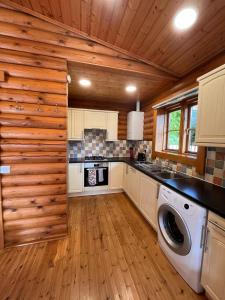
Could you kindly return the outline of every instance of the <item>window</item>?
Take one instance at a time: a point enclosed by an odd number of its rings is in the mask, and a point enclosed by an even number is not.
[[[190,98],[179,103],[174,104],[169,107],[158,108],[155,112],[153,147],[152,158],[158,157],[171,160],[192,166],[195,166],[199,173],[204,172],[205,154],[205,148],[196,146],[195,143],[195,137],[197,121],[197,110],[198,112],[197,98]]]
[[[175,151],[179,150],[180,138],[180,130],[181,114],[181,110],[179,109],[168,113],[167,116],[167,132],[166,134],[167,138],[166,145],[166,149],[171,150],[175,150]]]
[[[188,101],[180,104],[176,106],[176,108],[172,107],[166,108],[164,113],[166,119],[166,123],[164,131],[165,131],[164,151],[181,153],[189,155],[196,155],[198,148],[195,144],[195,133],[197,122],[197,111],[198,107],[196,101],[192,101]]]

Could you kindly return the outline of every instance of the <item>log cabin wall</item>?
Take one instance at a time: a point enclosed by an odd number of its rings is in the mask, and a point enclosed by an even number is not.
[[[67,202],[66,175],[67,169],[66,165],[67,141],[66,122],[68,97],[67,92],[67,63],[66,59],[28,53],[29,49],[25,52],[8,49],[5,44],[4,49],[0,49],[0,70],[4,72],[4,80],[0,80],[0,145],[1,165],[9,165],[11,169],[10,174],[1,176],[1,206],[2,212],[0,217],[3,224],[3,230],[0,237],[0,247],[22,244],[65,236],[67,232]],[[20,40],[12,37],[7,38],[19,48]],[[2,19],[4,14],[10,10],[1,9],[0,15]],[[26,15],[21,14],[20,20],[26,21]],[[11,24],[6,22],[5,28],[9,28]],[[1,34],[0,38],[5,37]]]
[[[66,60],[60,59],[54,59],[42,56],[36,57],[23,52],[19,53],[9,51],[5,51],[6,56],[0,55],[0,70],[5,70],[5,81],[0,82],[1,93],[0,98],[1,152],[1,165],[10,165],[11,169],[10,175],[2,175],[1,181],[2,191],[2,205],[4,240],[5,246],[27,243],[48,238],[54,238],[67,234],[66,158],[66,128],[67,84],[66,80],[67,70]]]

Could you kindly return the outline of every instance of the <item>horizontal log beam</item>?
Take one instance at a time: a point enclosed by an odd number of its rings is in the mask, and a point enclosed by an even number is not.
[[[0,82],[0,87],[3,88],[16,89],[33,91],[49,93],[61,94],[66,95],[67,93],[67,85],[64,83],[55,82],[51,81],[38,80],[23,78],[12,77],[8,77],[6,81],[4,82]]]
[[[47,216],[56,215],[61,215],[66,213],[66,208],[67,210],[66,204],[60,204],[58,205],[54,205],[39,207],[24,208],[12,209],[5,209],[3,213],[3,218],[5,221],[10,220],[17,220],[31,218]]]
[[[40,175],[24,175],[10,176],[10,175],[2,177],[2,186],[5,187],[15,186],[40,185],[44,185],[61,184],[65,184],[66,182],[66,174],[44,174]]]
[[[4,229],[6,232],[9,231],[19,230],[24,229],[35,228],[39,228],[47,226],[52,226],[60,224],[65,224],[67,221],[67,216],[65,215],[58,215],[54,216],[50,216],[27,219],[17,220],[6,221],[4,224]]]
[[[57,142],[62,142],[60,141],[53,141],[33,140],[24,140],[6,139],[2,139],[0,142],[0,151],[11,152],[19,151],[23,152],[27,151],[30,152],[34,152],[38,151],[39,153],[44,152],[56,152],[65,151],[67,141],[60,143],[62,144],[57,144]],[[48,142],[53,142],[51,143]]]
[[[16,64],[23,65],[38,67],[43,68],[48,68],[54,70],[58,70],[67,71],[67,63],[65,59],[50,57],[51,56],[46,56],[29,53],[19,52],[21,51],[15,51],[7,49],[8,50],[1,49],[0,54],[0,61],[3,62]]]
[[[21,115],[9,114],[2,113],[1,116],[0,120],[0,124],[1,126],[12,127],[21,127],[25,128],[29,127],[36,128],[42,128],[61,129],[66,129],[67,125],[66,122],[66,118],[57,118],[45,117]]]
[[[142,76],[146,76],[154,80],[158,79],[168,81],[176,81],[176,78],[152,67],[146,64],[137,62],[131,60],[114,57],[96,53],[89,52],[55,45],[53,48],[51,44],[36,42],[24,39],[2,35],[0,38],[0,48],[7,49],[22,51],[30,53],[38,54],[67,59],[69,61],[83,64],[103,67],[107,69],[118,70],[138,74]]]
[[[20,164],[11,164],[10,169],[10,174],[13,175],[25,175],[44,174],[65,174],[67,171],[67,167],[65,163],[40,163],[36,164],[24,164],[26,165]]]
[[[7,187],[3,187],[2,190],[2,197],[4,198],[8,198],[13,197],[11,198],[18,197],[28,197],[31,195],[36,196],[40,196],[56,194],[64,194],[67,192],[66,188],[66,184],[59,184],[55,185],[49,185],[35,186],[37,185],[31,186],[27,186]],[[42,208],[41,206],[40,209]]]
[[[34,128],[26,128],[26,130],[21,129],[23,128],[17,127],[3,127],[1,128],[0,137],[4,139],[10,138],[9,139],[33,139],[54,140],[66,140],[67,138],[67,134],[65,130],[50,129]]]
[[[46,238],[50,236],[51,234],[55,233],[59,234],[60,233],[66,233],[67,229],[67,225],[65,224],[58,224],[60,225],[55,225],[51,227],[47,227],[35,228],[20,230],[10,232],[12,231],[10,231],[5,233],[5,237],[6,241],[14,241],[12,242],[23,240],[27,237],[32,237],[36,236],[38,239],[42,239],[46,237]]]
[[[40,196],[36,196],[17,198],[5,198],[2,204],[2,205],[4,209],[9,208],[23,208],[41,206],[52,205],[61,204],[65,204],[67,201],[67,196],[66,194],[64,195],[54,195]],[[64,174],[62,174],[62,176],[67,176]],[[29,175],[32,176],[38,176],[36,175]],[[17,176],[12,176],[15,177],[19,177]],[[49,176],[48,174],[45,176]],[[4,177],[7,178],[7,176]],[[39,175],[42,176],[44,175]]]
[[[62,82],[66,83],[67,81],[67,73],[66,71],[58,70],[54,70],[46,68],[45,69],[38,67],[29,66],[16,64],[1,62],[0,63],[0,70],[4,70],[5,73],[10,76],[26,78],[34,79],[39,80],[45,80],[50,81],[54,80],[54,82]]]
[[[57,105],[54,106],[50,105],[35,104],[21,103],[19,104],[14,102],[8,101],[0,101],[0,110],[2,113],[9,114],[23,115],[30,116],[52,117],[57,118],[66,118],[67,116],[67,108],[65,107],[60,107]]]
[[[37,104],[37,103],[41,104],[50,105],[56,106],[54,105],[63,106],[67,106],[67,95],[63,95],[48,93],[31,91],[27,91],[14,89],[5,88],[1,88],[0,99],[12,102],[25,103],[33,103]]]

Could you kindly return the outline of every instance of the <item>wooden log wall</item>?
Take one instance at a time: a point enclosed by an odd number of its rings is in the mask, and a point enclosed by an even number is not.
[[[0,82],[0,113],[1,139],[0,143],[1,159],[1,165],[8,165],[12,168],[10,174],[2,175],[1,182],[2,214],[4,241],[5,246],[15,245],[64,236],[67,232],[67,216],[66,159],[67,135],[66,131],[67,101],[67,65],[66,60],[51,57],[34,55],[23,52],[5,50],[0,53],[0,68],[5,74],[5,80]]]

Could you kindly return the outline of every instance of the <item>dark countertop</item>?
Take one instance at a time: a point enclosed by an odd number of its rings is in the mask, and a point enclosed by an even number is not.
[[[104,162],[123,162],[128,164],[141,172],[154,179],[171,189],[185,197],[217,214],[224,218],[225,218],[225,190],[224,188],[207,182],[196,178],[185,175],[183,179],[163,179],[157,176],[156,174],[148,172],[135,164],[136,161],[129,158],[117,157],[113,157],[102,160]],[[69,163],[80,163],[87,162],[83,159],[70,159]],[[92,161],[88,160],[88,162],[96,162],[97,161]]]

